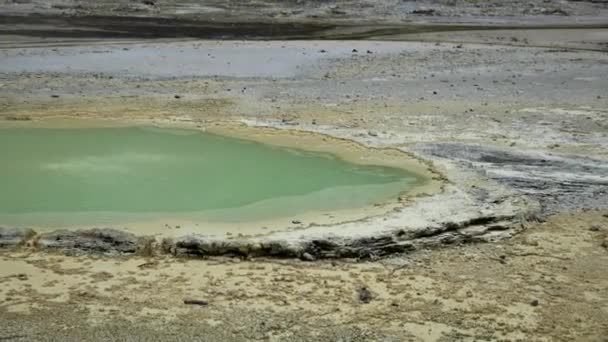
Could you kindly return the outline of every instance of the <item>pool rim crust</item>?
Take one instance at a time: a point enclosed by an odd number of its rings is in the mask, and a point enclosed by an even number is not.
[[[212,121],[206,122],[173,118],[158,120],[93,120],[110,125],[156,125],[161,128],[191,128],[211,131],[230,128],[231,132],[273,132],[280,135],[323,138],[345,143],[367,151],[393,151],[413,162],[431,174],[429,183],[433,185],[420,192],[411,194],[392,207],[382,206],[380,213],[353,220],[336,222],[322,225],[308,224],[259,236],[216,236],[199,233],[188,233],[177,230],[175,235],[137,235],[120,229],[91,227],[75,230],[56,230],[46,233],[39,233],[29,229],[0,228],[0,248],[38,250],[68,254],[89,254],[114,256],[171,254],[175,256],[202,257],[217,255],[229,255],[243,257],[296,257],[309,261],[325,258],[374,258],[442,245],[469,242],[486,242],[510,238],[524,229],[528,221],[536,219],[539,209],[535,202],[526,200],[512,191],[466,171],[440,163],[442,172],[436,168],[435,163],[396,147],[385,147],[381,138],[373,138],[382,147],[370,146],[351,134],[353,130],[341,135],[327,127],[315,126],[290,127],[282,122]],[[18,122],[12,121],[0,123],[0,127],[47,125],[52,120],[46,119]],[[468,189],[473,185],[487,189],[492,195],[488,198],[471,197]],[[68,116],[68,121],[81,123],[93,121]],[[65,121],[64,115],[58,118]]]

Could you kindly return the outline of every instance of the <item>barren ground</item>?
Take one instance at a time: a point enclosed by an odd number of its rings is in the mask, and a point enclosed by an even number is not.
[[[552,1],[508,2],[355,2],[270,6],[266,2],[194,5],[175,1],[156,1],[154,5],[113,0],[100,2],[56,1],[0,1],[0,119],[3,125],[25,125],[56,117],[101,119],[205,126],[223,122],[316,132],[357,141],[370,146],[398,148],[428,161],[447,178],[446,192],[421,215],[448,222],[454,217],[509,212],[526,218],[486,234],[500,237],[492,243],[473,243],[460,231],[450,231],[433,242],[408,253],[372,258],[305,261],[282,259],[210,257],[206,259],[178,258],[157,252],[156,256],[69,256],[25,246],[0,251],[0,340],[31,341],[164,340],[239,341],[247,340],[338,341],[446,341],[461,340],[608,341],[608,35],[605,2]],[[142,34],[140,23],[120,27],[107,24],[112,17],[133,15],[176,20],[176,34]],[[251,23],[275,41],[213,41],[218,32],[231,38],[248,37],[229,23]],[[302,24],[305,31],[262,31],[268,23]],[[467,30],[436,30],[445,24],[472,24]],[[358,16],[365,17],[364,34],[356,35]],[[209,301],[205,306],[183,304],[187,298]],[[19,16],[34,13],[52,18],[27,20]],[[302,34],[324,40],[290,40]],[[330,41],[345,35],[366,40]],[[102,17],[99,21],[86,21],[91,14]],[[67,20],[72,16],[92,25]],[[209,30],[208,22],[223,22]],[[197,34],[183,34],[195,26]]]

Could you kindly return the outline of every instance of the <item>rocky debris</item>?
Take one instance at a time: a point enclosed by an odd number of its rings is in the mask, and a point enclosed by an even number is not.
[[[177,256],[204,257],[214,255],[222,255],[246,257],[257,254],[254,247],[249,242],[245,241],[240,242],[236,241],[208,239],[205,235],[188,235],[183,237],[173,238],[167,238],[163,240],[162,245],[163,251]],[[275,252],[280,256],[283,252],[283,248],[277,248]],[[269,255],[273,255],[273,246],[268,249]]]
[[[530,305],[534,307],[538,306],[540,304],[539,301],[540,300],[535,299],[531,301]]]
[[[601,226],[596,224],[592,225],[589,229],[591,231],[595,231],[593,232],[599,231],[601,230]]]
[[[323,238],[297,239],[293,241],[244,239],[236,240],[221,240],[203,235],[190,235],[182,237],[164,239],[162,243],[162,250],[175,256],[202,257],[222,255],[244,257],[257,257],[261,256],[299,258],[306,261],[312,261],[320,259],[346,258],[369,259],[375,259],[395,254],[407,253],[417,249],[458,243],[481,242],[497,241],[514,235],[523,228],[523,218],[509,216],[483,217],[461,222],[450,222],[436,226],[409,231],[398,229],[374,236],[358,237],[354,238],[350,237],[329,235]]]
[[[437,143],[416,145],[415,150],[425,156],[439,157],[456,163],[465,168],[472,168],[487,177],[518,191],[539,202],[543,214],[550,214],[566,211],[572,211],[584,208],[592,208],[601,209],[608,208],[608,166],[605,161],[590,158],[574,156],[559,156],[543,153],[516,151],[480,145],[472,145],[457,143]]]
[[[36,234],[32,229],[8,228],[4,228],[0,227],[0,248],[16,247],[22,245]]]
[[[40,249],[57,250],[69,254],[77,254],[88,253],[109,255],[126,254],[133,254],[139,251],[144,244],[144,239],[138,237],[133,234],[118,230],[106,228],[94,228],[96,229],[74,231],[62,230],[41,234],[36,244]]]

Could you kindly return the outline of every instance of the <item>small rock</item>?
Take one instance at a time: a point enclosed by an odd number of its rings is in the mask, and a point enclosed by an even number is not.
[[[359,51],[356,49],[352,49],[352,53],[356,53]]]
[[[600,231],[601,227],[600,225],[595,224],[593,225],[588,229],[591,231]]]
[[[174,95],[175,100],[176,99],[180,99],[182,97],[179,95]]]
[[[358,297],[360,302],[363,303],[369,303],[372,299],[372,295],[370,291],[365,287],[362,287],[358,289]]]
[[[531,301],[530,305],[534,307],[538,306],[539,304],[539,300],[537,299],[535,299]]]
[[[183,302],[187,305],[195,305],[206,306],[209,304],[208,301],[204,300],[190,299],[184,299]]]
[[[412,14],[419,15],[434,15],[436,14],[436,10],[432,9],[420,8],[422,9],[417,9],[413,11],[412,10]]]
[[[368,131],[368,135],[373,137],[377,137],[378,135],[377,133],[372,131]]]
[[[320,53],[326,53],[327,51],[323,49],[319,50]]]
[[[301,221],[297,220],[292,220],[292,222],[291,220],[292,224],[301,224]]]
[[[369,54],[373,54],[373,51],[369,50],[367,50],[366,53]]]
[[[23,281],[28,280],[28,276],[26,274],[20,273],[22,274],[19,274],[15,277],[18,277],[16,278]]]
[[[54,98],[59,98],[60,96],[56,94],[52,94],[51,97]]]
[[[314,261],[317,259],[314,256],[307,252],[306,252],[301,255],[301,259],[305,261]]]

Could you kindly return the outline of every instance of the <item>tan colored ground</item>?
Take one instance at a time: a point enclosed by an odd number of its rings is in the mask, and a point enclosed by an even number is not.
[[[526,341],[605,341],[608,331],[608,250],[600,245],[608,235],[608,213],[588,212],[554,217],[544,223],[531,225],[525,233],[505,243],[456,246],[373,262],[339,261],[306,262],[285,260],[246,260],[215,258],[204,260],[176,260],[165,257],[113,259],[62,256],[23,252],[3,254],[0,258],[0,338],[19,337],[14,340],[188,340],[215,341],[270,340],[417,341],[485,340]],[[366,286],[373,294],[369,304],[358,301],[358,289]],[[208,300],[209,306],[183,305],[182,300],[188,298]]]

